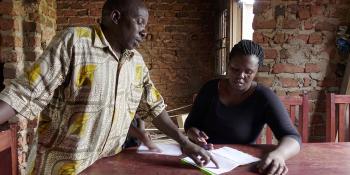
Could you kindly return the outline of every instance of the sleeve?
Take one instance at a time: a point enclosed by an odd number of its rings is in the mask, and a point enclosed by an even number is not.
[[[69,29],[55,36],[48,47],[34,64],[27,69],[24,70],[24,73],[17,78],[11,81],[11,82],[0,94],[0,99],[8,104],[21,115],[29,119],[35,119],[43,109],[50,101],[56,88],[63,82],[68,72],[70,63],[70,52],[67,48],[68,43],[70,43],[68,38],[72,33]]]
[[[203,118],[208,111],[208,110],[210,107],[210,101],[216,86],[212,84],[215,84],[216,83],[209,82],[203,86],[198,94],[195,99],[194,103],[190,112],[187,118],[186,119],[184,127],[186,132],[187,132],[188,129],[192,127],[200,128]]]
[[[166,107],[165,103],[163,98],[159,92],[155,87],[152,81],[151,82],[149,71],[145,64],[144,67],[143,86],[144,92],[142,98],[143,98],[142,101],[145,102],[150,110],[151,116],[153,117],[152,119],[158,116]]]
[[[265,117],[266,115],[266,121],[268,125],[272,130],[276,138],[280,141],[283,137],[288,136],[293,138],[301,144],[301,139],[300,135],[292,122],[288,113],[276,94],[270,90],[266,93],[267,103],[267,107]]]

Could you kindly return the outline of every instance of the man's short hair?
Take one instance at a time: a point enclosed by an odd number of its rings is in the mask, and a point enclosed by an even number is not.
[[[102,12],[102,18],[106,16],[109,16],[113,10],[117,10],[122,13],[128,12],[130,9],[138,5],[145,7],[145,6],[142,0],[106,0],[105,4],[103,5]]]

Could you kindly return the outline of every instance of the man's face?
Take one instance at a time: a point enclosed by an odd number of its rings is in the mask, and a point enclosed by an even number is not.
[[[131,50],[137,47],[139,47],[140,44],[146,36],[147,34],[145,28],[147,24],[149,15],[148,10],[144,7],[136,7],[132,9],[127,13],[121,14],[121,17],[118,24],[117,24],[120,29],[120,34],[119,32],[116,36],[119,38],[115,38],[118,40],[122,50],[127,49]]]
[[[230,60],[228,67],[228,76],[230,87],[238,91],[243,92],[249,89],[254,78],[258,70],[258,58],[254,55],[248,55],[244,56],[242,55],[238,55],[236,56]]]

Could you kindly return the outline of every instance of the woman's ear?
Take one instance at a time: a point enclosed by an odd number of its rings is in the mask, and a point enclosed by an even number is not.
[[[116,24],[118,24],[119,20],[121,16],[121,14],[119,10],[113,10],[111,13],[111,17],[112,21]]]

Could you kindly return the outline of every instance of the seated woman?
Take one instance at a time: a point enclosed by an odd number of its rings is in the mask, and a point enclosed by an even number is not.
[[[264,125],[267,124],[272,130],[274,134],[279,141],[277,148],[268,154],[263,159],[258,165],[258,169],[260,173],[275,174],[286,174],[288,170],[285,163],[285,160],[299,153],[301,140],[299,134],[291,122],[288,114],[283,105],[273,91],[254,81],[253,80],[259,68],[263,61],[263,50],[260,46],[249,40],[242,40],[232,48],[230,55],[227,74],[227,78],[212,80],[206,83],[201,89],[195,101],[192,109],[185,123],[185,130],[189,138],[196,143],[208,149],[213,149],[212,144],[250,144],[255,142]]]

